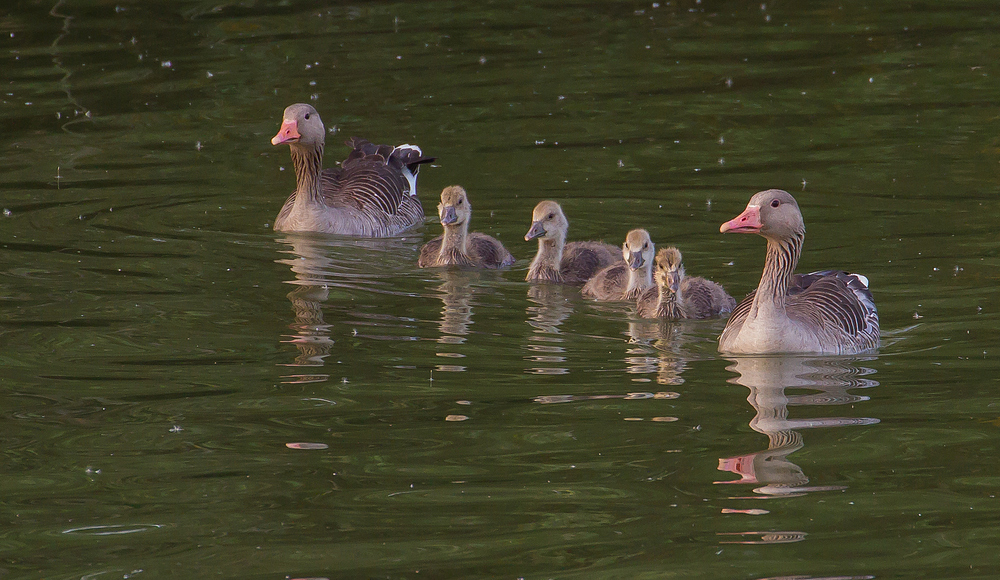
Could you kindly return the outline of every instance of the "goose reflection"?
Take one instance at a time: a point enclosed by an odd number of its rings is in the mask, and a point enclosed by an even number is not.
[[[781,357],[747,357],[735,359],[728,369],[737,372],[741,376],[729,380],[750,389],[748,401],[757,412],[749,424],[752,429],[768,437],[768,449],[743,455],[720,459],[718,469],[740,475],[738,480],[718,482],[724,484],[749,484],[757,486],[753,491],[763,497],[792,496],[812,491],[843,489],[843,486],[808,486],[809,480],[800,467],[788,458],[805,445],[799,430],[814,428],[877,424],[879,419],[838,417],[795,419],[789,418],[788,406],[844,405],[868,400],[867,396],[852,394],[848,390],[877,386],[878,382],[865,377],[876,371],[856,364],[865,359]],[[802,394],[788,394],[785,389],[804,389],[812,392]]]
[[[298,353],[293,362],[283,365],[291,367],[323,367],[335,343],[332,334],[333,325],[324,320],[324,308],[332,291],[361,288],[367,291],[375,290],[382,282],[378,279],[385,276],[386,266],[380,262],[396,256],[404,260],[408,249],[412,252],[416,250],[417,239],[397,238],[373,239],[345,239],[309,234],[291,234],[277,241],[288,246],[282,253],[288,256],[275,261],[289,266],[295,278],[285,281],[295,288],[286,294],[294,312],[294,321],[287,326],[293,333],[283,335],[281,342],[295,345]],[[330,375],[319,373],[285,375],[281,378],[287,383],[301,383],[327,381]]]
[[[561,346],[565,339],[561,337],[561,325],[573,312],[572,299],[579,294],[579,289],[557,284],[535,284],[528,288],[527,297],[531,304],[526,308],[527,322],[533,329],[528,341],[527,348],[532,353],[524,358],[528,361],[539,365],[527,369],[527,373],[555,375],[567,374],[565,348]]]

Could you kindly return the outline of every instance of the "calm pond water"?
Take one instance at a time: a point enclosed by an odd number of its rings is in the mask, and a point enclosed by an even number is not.
[[[0,409],[0,578],[735,578],[995,578],[1000,562],[1000,393],[998,187],[1000,172],[1000,12],[987,0],[888,3],[680,0],[653,2],[356,2],[13,0],[0,7],[0,207]],[[868,275],[883,320],[883,348],[864,357],[725,359],[715,351],[723,320],[664,325],[634,320],[627,306],[584,302],[576,289],[523,283],[535,246],[522,240],[537,200],[559,199],[571,220],[570,238],[620,242],[628,228],[647,227],[656,243],[680,246],[689,273],[713,278],[739,297],[756,286],[765,251],[762,239],[717,233],[756,191],[774,186],[796,194],[809,229],[801,269],[846,268]],[[418,247],[441,229],[434,221],[405,237],[375,241],[275,234],[269,226],[294,183],[287,148],[269,145],[286,104],[314,103],[328,126],[327,166],[347,154],[340,143],[353,134],[388,143],[414,142],[439,160],[420,174],[420,197],[431,212],[444,185],[463,184],[474,206],[473,228],[500,237],[519,260],[508,272],[417,270]]]

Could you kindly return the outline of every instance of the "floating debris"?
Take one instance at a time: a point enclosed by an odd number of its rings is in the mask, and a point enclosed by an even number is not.
[[[323,443],[297,442],[292,443],[286,443],[286,447],[290,449],[303,450],[320,450],[327,449],[329,446]]]

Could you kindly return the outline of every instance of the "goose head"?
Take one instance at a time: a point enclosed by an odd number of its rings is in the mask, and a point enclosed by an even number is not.
[[[530,228],[524,237],[527,242],[535,238],[550,239],[565,239],[568,228],[568,222],[559,204],[553,201],[541,201],[535,207],[532,214],[532,222]]]
[[[684,273],[682,262],[682,256],[680,252],[677,248],[671,246],[660,250],[657,254],[655,260],[655,271],[654,276],[658,285],[667,288],[675,293],[679,290],[681,280],[683,279]]]
[[[438,206],[438,213],[441,224],[445,226],[456,225],[460,225],[467,222],[471,216],[471,206],[468,201],[466,191],[461,186],[453,185],[445,188],[441,194],[441,201]]]
[[[720,226],[720,233],[755,233],[769,239],[784,240],[804,235],[805,229],[801,213],[795,199],[788,193],[782,190],[772,189],[755,193],[744,211],[738,216]]]
[[[278,132],[271,140],[272,145],[288,144],[292,145],[297,144],[309,147],[315,147],[322,146],[325,140],[325,128],[317,111],[311,105],[300,103],[288,106],[284,111],[281,127]]]
[[[644,229],[635,229],[628,232],[623,248],[623,256],[630,269],[634,271],[644,267],[648,268],[651,264],[654,256],[655,249],[648,232]]]

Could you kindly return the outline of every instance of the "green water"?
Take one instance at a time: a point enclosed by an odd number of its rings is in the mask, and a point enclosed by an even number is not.
[[[383,2],[13,1],[0,8],[0,291],[0,578],[640,578],[995,578],[1000,530],[998,282],[1000,12],[988,0],[895,3],[813,2]],[[763,240],[717,233],[756,190],[781,187],[796,195],[809,229],[800,270],[843,268],[868,275],[881,317],[884,346],[872,356],[725,360],[715,350],[723,320],[664,325],[632,319],[628,307],[584,302],[575,289],[522,282],[535,246],[522,240],[537,200],[559,199],[571,221],[570,238],[620,242],[629,228],[646,227],[657,244],[681,247],[688,273],[713,278],[739,297],[755,287],[763,260]],[[370,241],[274,234],[269,227],[294,183],[287,148],[269,145],[286,104],[314,103],[328,128],[327,166],[347,154],[341,142],[354,134],[386,143],[416,143],[439,161],[421,171],[419,194],[430,214],[444,185],[462,184],[474,205],[473,228],[499,237],[519,260],[508,272],[417,270],[419,245],[441,231],[433,221],[404,238]]]

